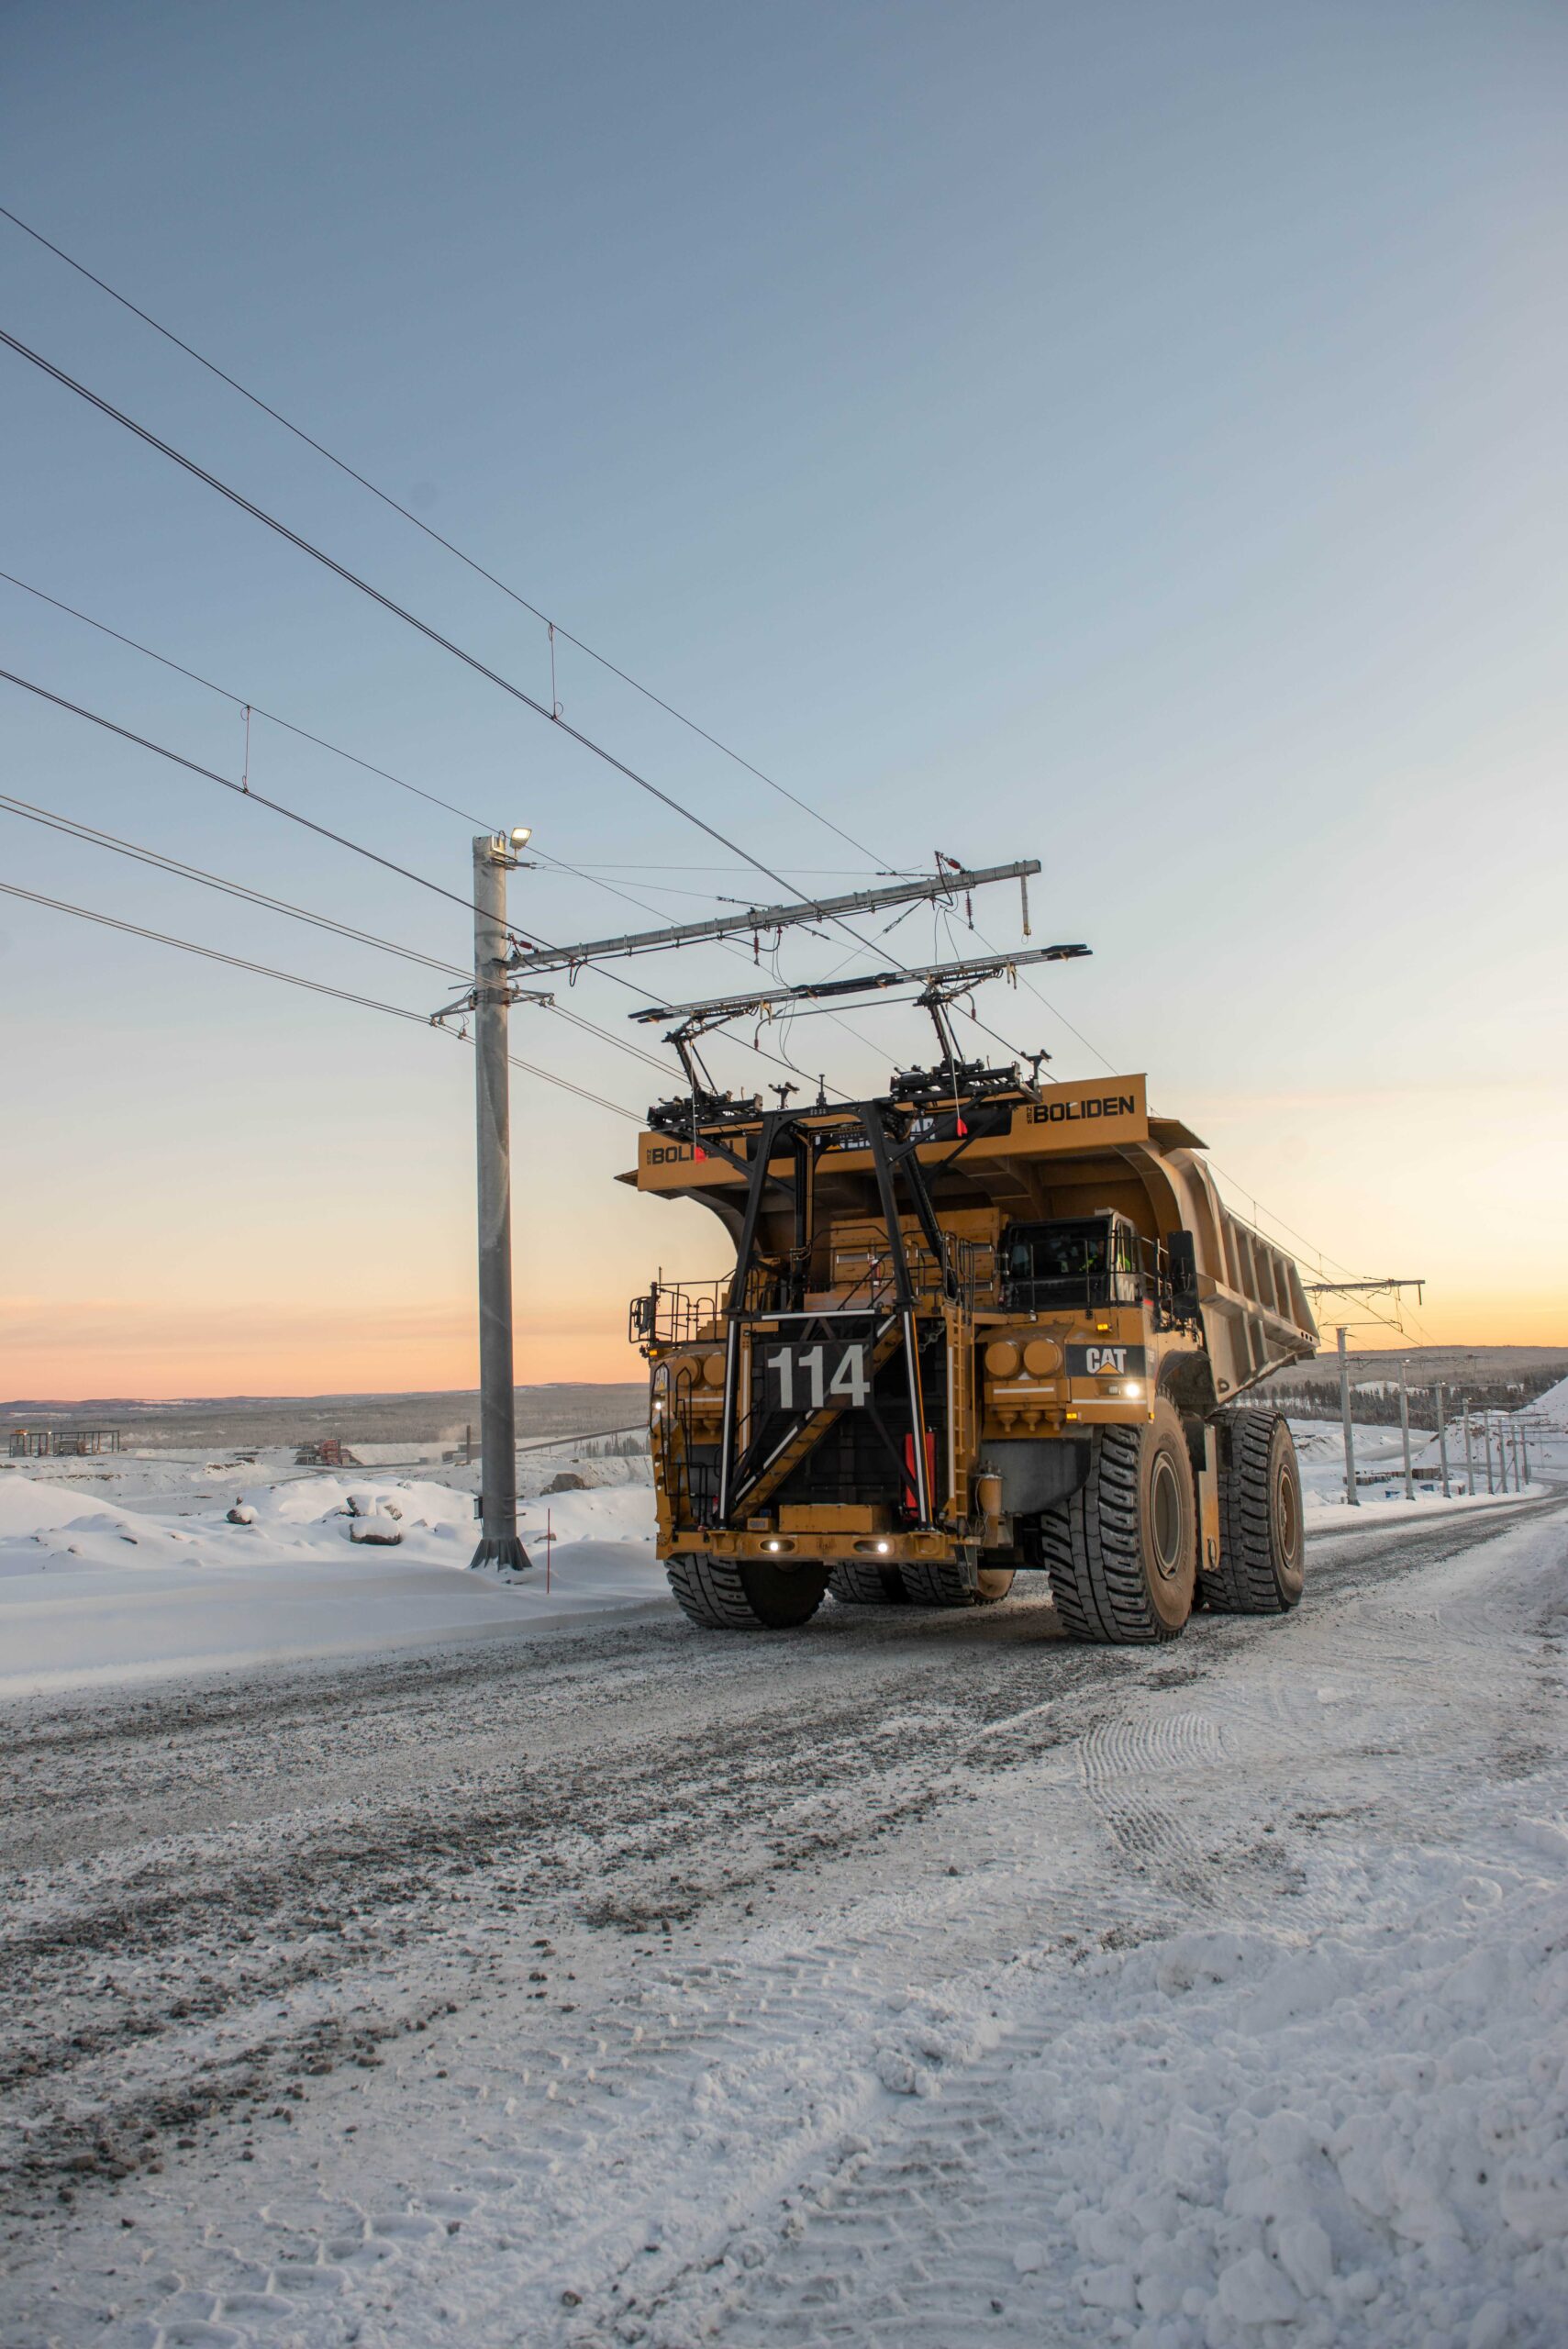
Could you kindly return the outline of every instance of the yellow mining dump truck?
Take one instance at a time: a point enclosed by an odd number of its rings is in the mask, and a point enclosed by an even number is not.
[[[1185,1126],[1149,1113],[1143,1075],[1031,1087],[1014,1070],[948,1065],[898,1074],[885,1098],[789,1110],[705,1092],[651,1112],[628,1183],[666,1198],[699,1201],[719,1218],[735,1243],[734,1274],[714,1282],[658,1283],[631,1304],[630,1332],[649,1360],[659,1544],[676,1598],[694,1622],[720,1629],[802,1625],[829,1591],[841,1603],[970,1606],[1005,1599],[1019,1567],[1045,1568],[1063,1627],[1083,1642],[1151,1642],[1177,1636],[1195,1606],[1261,1614],[1291,1609],[1303,1589],[1303,1520],[1295,1446],[1283,1418],[1237,1401],[1269,1371],[1314,1353],[1318,1336],[1295,1262],[1226,1211]]]

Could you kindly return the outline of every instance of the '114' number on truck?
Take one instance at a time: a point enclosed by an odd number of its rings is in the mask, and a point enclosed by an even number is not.
[[[820,1344],[806,1348],[781,1348],[765,1357],[766,1371],[777,1383],[777,1407],[787,1412],[806,1408],[818,1412],[840,1399],[855,1409],[865,1406],[869,1392],[864,1343],[853,1342],[831,1350]],[[831,1351],[839,1353],[836,1366],[829,1371],[826,1360]]]

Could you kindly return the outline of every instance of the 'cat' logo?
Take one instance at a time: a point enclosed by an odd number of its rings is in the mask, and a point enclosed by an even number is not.
[[[1066,1348],[1066,1370],[1070,1377],[1109,1375],[1141,1377],[1147,1375],[1146,1350],[1141,1344],[1071,1344]]]

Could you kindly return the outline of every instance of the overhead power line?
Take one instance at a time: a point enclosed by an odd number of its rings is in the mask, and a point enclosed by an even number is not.
[[[862,854],[870,857],[873,852],[845,829],[540,608],[316,438],[10,209],[0,205],[0,215],[95,286],[305,445],[544,625],[553,637],[559,637]]]
[[[464,976],[461,966],[397,943],[237,882],[192,866],[142,844],[133,842],[1,792],[0,808],[82,842],[95,846],[265,909],[447,974]]]
[[[469,975],[462,966],[434,957],[258,890],[249,885],[195,868],[143,844],[133,842],[0,792],[0,807],[83,843],[102,848],[170,874],[356,942],[458,979]],[[666,1076],[669,1073],[665,1063],[632,1041],[553,1000],[542,1000],[539,1008]]]
[[[7,882],[0,882],[0,893],[101,926],[269,979],[409,1022],[430,1031],[431,1024],[425,1014],[244,958],[36,892]],[[517,1056],[509,1054],[512,1063],[536,1077],[641,1126],[640,1114]]]
[[[220,685],[12,573],[0,569],[0,578],[30,596],[210,691],[236,707],[350,763],[410,794],[484,829],[499,829],[490,820],[406,781],[272,712],[252,700]]]
[[[779,874],[662,787],[508,678],[239,492],[2,328],[0,342],[35,366],[348,584],[544,719],[612,769],[787,892],[790,886]]]
[[[246,710],[377,777],[488,830],[504,829],[433,794],[335,742],[301,727],[236,691],[228,688],[15,574],[0,570],[0,578],[83,624],[217,695],[238,709]],[[530,858],[650,913],[660,910],[615,882],[601,877],[601,871],[622,869],[579,864],[552,855],[535,841],[530,845]],[[660,867],[651,869],[737,873],[743,876],[746,868]],[[606,971],[612,983],[630,988],[631,983]],[[624,869],[636,873],[645,868],[634,863]],[[691,892],[697,896],[713,896],[713,892]],[[537,930],[528,936],[540,944]],[[252,790],[247,796],[260,799],[261,796]],[[810,872],[800,877],[822,877]]]
[[[0,669],[0,677],[48,701],[230,791],[235,795],[287,818],[452,902],[472,915],[472,902],[284,805],[143,736],[7,670]],[[563,1017],[622,1052],[631,1049],[626,1041],[577,1014],[568,1014],[560,1007],[552,1007]],[[618,974],[606,972],[603,975],[630,993],[642,992]],[[746,1047],[779,1065],[791,1065],[758,1044]],[[668,1075],[665,1064],[639,1051],[634,1055]],[[436,963],[440,970],[462,976],[458,965]],[[531,934],[532,941],[542,943],[536,930]],[[520,943],[529,943],[514,931]]]
[[[0,341],[61,384],[361,592],[578,742],[584,749],[788,893],[791,886],[780,873],[687,807],[684,804],[522,688],[245,496],[2,328]],[[865,952],[872,948],[842,916],[833,916],[832,920]],[[1011,1052],[1018,1049],[977,1019],[976,1023]]]
[[[425,798],[489,829],[498,829],[486,823],[484,819],[443,800],[339,745],[311,732],[269,711],[238,693],[220,685],[198,673],[115,629],[108,624],[52,596],[14,574],[0,570],[0,576],[15,586],[82,623],[215,693],[235,707],[266,718],[272,722],[322,749],[400,788]],[[552,868],[571,874],[644,911],[658,912],[646,899],[608,880],[602,878],[594,871],[550,855],[535,843],[532,852],[534,857]],[[763,1046],[756,1040],[733,1039],[740,1046],[775,1065],[790,1069],[795,1074],[799,1074],[794,1063]],[[633,992],[639,992],[617,974],[606,971],[602,974],[613,984]],[[217,778],[228,782],[230,789],[245,789],[245,795],[265,805],[272,805],[262,795],[233,784],[229,778]],[[870,1041],[841,1019],[835,1022],[863,1045]],[[847,932],[854,941],[857,952],[865,951],[866,942],[851,928]],[[530,932],[532,942],[548,952],[550,949],[536,930]],[[627,1048],[607,1030],[595,1030],[609,1041],[616,1041],[618,1050]],[[725,951],[739,954],[742,950],[726,946]],[[140,742],[144,738],[132,736]],[[77,706],[66,704],[72,709]]]
[[[2,328],[0,341],[40,370],[317,562],[579,743],[583,748],[790,894],[790,885],[777,870],[750,852],[553,710],[285,524]],[[830,919],[868,953],[873,948],[843,916],[834,915]],[[976,1023],[1011,1052],[1018,1049],[977,1018]]]
[[[345,747],[312,732],[264,707],[240,694],[216,683],[195,671],[117,629],[108,624],[14,574],[0,570],[0,578],[91,629],[135,651],[157,663],[200,685],[239,709],[247,710],[378,778],[428,801],[484,829],[496,830],[503,829],[469,810],[461,807],[368,761]],[[553,856],[536,842],[531,845],[531,857],[554,869],[583,880],[626,903],[634,905],[645,911],[657,912],[644,898],[610,881],[601,878],[593,867],[585,867]],[[637,992],[632,983],[606,971],[603,975],[629,991]],[[265,806],[274,805],[255,790],[249,789],[243,794]],[[534,943],[544,945],[537,930],[529,930],[529,938]],[[771,1053],[760,1054],[780,1065],[785,1065]],[[228,783],[230,788],[243,789],[228,778],[217,778]],[[454,901],[466,905],[467,901],[454,896]],[[141,742],[145,738],[131,737]]]
[[[338,832],[298,811],[144,736],[8,670],[0,667],[0,678],[39,697],[240,796],[266,808],[422,887],[471,911],[471,902],[423,875]]]

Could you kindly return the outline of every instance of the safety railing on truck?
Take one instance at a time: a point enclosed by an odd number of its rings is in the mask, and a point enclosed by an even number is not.
[[[741,1316],[748,1320],[807,1310],[812,1314],[884,1312],[895,1305],[896,1279],[893,1257],[885,1246],[833,1250],[834,1286],[828,1292],[806,1292],[803,1267],[796,1259],[755,1267],[748,1279]],[[631,1343],[662,1347],[722,1341],[728,1322],[730,1278],[722,1276],[702,1281],[657,1282],[629,1302],[628,1337]],[[941,1265],[925,1246],[906,1245],[917,1311],[931,1311],[947,1298],[970,1309],[993,1300],[996,1283],[995,1251],[990,1242],[949,1237],[947,1242],[951,1291]]]
[[[665,1346],[723,1341],[732,1277],[726,1275],[704,1280],[674,1282],[655,1281],[647,1291],[631,1298],[628,1311],[628,1339],[634,1344]],[[762,1312],[777,1301],[778,1275],[772,1267],[756,1267],[747,1282],[746,1310]]]

